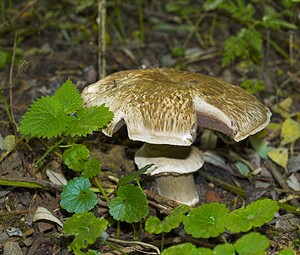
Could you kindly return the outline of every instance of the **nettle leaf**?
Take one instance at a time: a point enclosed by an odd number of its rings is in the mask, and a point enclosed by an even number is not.
[[[26,136],[33,137],[46,138],[50,139],[50,138],[59,136],[65,131],[70,121],[70,117],[63,111],[63,107],[61,103],[57,99],[53,97],[46,96],[36,100],[27,111],[24,115],[19,127],[19,132]]]
[[[162,254],[161,255],[202,255],[213,255],[213,251],[207,248],[196,248],[196,246],[194,244],[190,243],[185,243],[183,244],[175,245],[163,250]]]
[[[109,212],[115,220],[120,221],[124,221],[128,223],[138,222],[143,218],[147,216],[148,212],[148,206],[145,194],[143,193],[141,189],[131,184],[127,184],[127,185],[119,187],[117,191],[117,197],[114,198],[109,205]]]
[[[163,221],[160,221],[158,217],[152,216],[147,219],[145,226],[146,231],[152,234],[152,233],[159,234],[163,232],[166,233],[170,232],[173,229],[177,228],[186,216],[185,215],[190,209],[190,207],[186,205],[183,204],[171,211],[169,215],[165,217]]]
[[[79,92],[70,79],[68,79],[56,92],[54,96],[62,105],[64,113],[71,114],[73,113],[82,107],[82,100],[81,96]]]
[[[218,202],[214,202],[209,204],[205,204],[191,210],[188,215],[183,222],[186,233],[191,234],[193,237],[198,238],[202,237],[203,238],[213,237],[217,236],[225,230],[225,226],[226,218],[229,212],[229,209],[225,207],[225,205],[217,203]]]
[[[259,200],[251,203],[246,208],[242,208],[232,211],[228,216],[226,222],[226,228],[232,232],[235,233],[241,232],[245,232],[249,230],[253,227],[259,227],[266,223],[270,221],[274,218],[274,215],[279,209],[277,202],[270,199]]]
[[[269,241],[267,237],[258,233],[254,232],[245,235],[239,239],[238,239],[234,245],[235,248],[239,255],[264,255],[266,250],[269,246]]]
[[[66,130],[66,135],[69,135],[73,137],[76,136],[85,136],[104,127],[105,126],[112,120],[113,116],[112,112],[110,112],[108,108],[103,105],[99,106],[88,107],[82,108],[77,111],[76,116],[72,116],[72,118],[70,121],[69,127],[67,131]]]
[[[235,254],[235,249],[233,245],[229,243],[224,243],[226,244],[221,244],[216,246],[213,250],[213,254],[216,255],[235,255],[236,253]]]
[[[96,206],[97,200],[96,194],[91,190],[90,189],[91,185],[89,180],[86,178],[82,177],[78,177],[69,181],[67,185],[64,188],[61,194],[61,199],[60,203],[61,207],[65,209],[69,212],[80,213],[90,210]]]
[[[64,151],[63,156],[63,160],[66,165],[71,169],[75,171],[80,171],[84,170],[86,163],[86,162],[90,155],[90,151],[89,150],[85,145],[81,144],[77,144],[72,147]]]
[[[123,186],[133,181],[138,181],[142,174],[143,174],[151,167],[155,164],[149,164],[147,165],[133,173],[128,174],[120,178],[117,184],[119,186]]]
[[[64,236],[69,236],[71,235],[75,237],[71,244],[67,247],[70,252],[72,250],[80,252],[80,250],[88,247],[88,245],[94,244],[97,239],[103,234],[107,227],[107,221],[103,218],[98,218],[91,212],[87,212],[80,214],[75,214],[71,217],[67,219],[67,220],[63,226],[63,232]],[[92,254],[98,254],[96,253],[89,253]]]

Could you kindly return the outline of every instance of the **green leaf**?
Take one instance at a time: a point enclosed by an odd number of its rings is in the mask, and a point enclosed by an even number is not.
[[[296,255],[296,252],[294,250],[287,248],[283,250],[282,250],[277,254],[279,255]]]
[[[226,228],[232,232],[235,233],[241,232],[245,232],[249,230],[253,227],[259,227],[266,223],[270,221],[274,218],[274,215],[279,209],[277,202],[270,199],[259,200],[251,203],[246,208],[242,208],[232,211],[228,216],[226,222]]]
[[[88,178],[92,178],[96,176],[100,173],[101,167],[99,160],[98,160],[94,158],[90,158],[85,164],[82,174],[82,176]]]
[[[213,254],[216,255],[235,255],[236,253],[235,254],[235,249],[233,245],[229,243],[224,243],[226,244],[221,244],[216,246],[213,250]]]
[[[282,146],[295,141],[300,138],[300,123],[290,118],[288,118],[283,122],[281,132],[281,138],[283,139],[281,142],[281,146]]]
[[[148,206],[145,194],[141,190],[141,189],[130,184],[119,187],[117,191],[117,197],[114,198],[109,205],[109,212],[115,220],[120,221],[124,221],[128,223],[138,222],[143,218],[147,216],[148,212]]]
[[[89,107],[82,108],[77,111],[76,116],[72,116],[68,130],[66,131],[66,135],[69,135],[73,137],[76,136],[85,136],[104,127],[105,126],[112,120],[113,116],[112,112],[109,111],[108,108],[103,105],[99,106]]]
[[[229,209],[225,207],[225,205],[217,203],[218,202],[214,202],[210,204],[205,204],[191,210],[188,215],[183,222],[186,233],[191,234],[193,237],[198,238],[200,237],[205,238],[218,236],[220,233],[224,232],[225,228],[226,217],[229,213]]]
[[[81,177],[77,177],[69,181],[67,185],[64,188],[61,194],[61,199],[60,203],[61,207],[65,209],[69,212],[81,213],[90,210],[95,206],[97,202],[97,198],[95,193],[91,190],[90,189],[91,185],[88,179],[86,178]]]
[[[250,136],[250,142],[253,147],[257,153],[258,153],[261,158],[265,159],[269,158],[267,156],[268,152],[274,149],[267,140],[260,137],[258,136],[260,135],[252,135],[254,136]]]
[[[89,157],[90,153],[89,149],[84,145],[82,144],[77,144],[72,147],[64,151],[63,156],[63,160],[66,165],[71,169],[75,171],[81,171],[85,168],[86,162]]]
[[[79,251],[88,247],[88,245],[94,244],[97,238],[101,237],[101,236],[107,227],[107,221],[103,218],[96,218],[92,212],[87,212],[80,214],[75,214],[71,217],[67,219],[66,223],[63,226],[63,232],[64,236],[71,236],[69,235],[76,236],[72,242],[68,247],[69,251],[73,250],[75,251]],[[92,254],[98,254],[96,253],[89,253]]]
[[[271,150],[267,153],[267,155],[272,161],[281,166],[285,169],[286,169],[289,155],[288,149],[283,147],[279,147]]]
[[[58,89],[53,97],[57,99],[62,105],[64,113],[71,114],[73,113],[82,107],[82,100],[81,96],[79,92],[70,79],[69,79]]]
[[[258,233],[254,232],[247,234],[242,237],[238,240],[235,242],[234,246],[239,255],[264,255],[266,250],[269,246],[269,241],[267,237]]]
[[[148,169],[154,165],[155,164],[149,164],[147,165],[133,173],[128,174],[120,178],[117,184],[119,186],[123,186],[133,181],[136,181],[140,179],[141,175],[145,173]]]
[[[163,221],[160,221],[157,217],[153,216],[149,217],[146,222],[145,225],[145,230],[150,233],[160,234],[161,232],[167,233],[174,229],[178,227],[185,217],[185,213],[186,213],[190,210],[189,206],[183,204],[171,211],[169,215],[165,217]]]
[[[189,243],[185,243],[183,244],[175,245],[168,248],[162,251],[161,255],[213,255],[213,251],[207,248],[195,248],[197,247],[193,244]]]
[[[19,130],[23,135],[31,137],[48,138],[48,139],[62,135],[68,125],[70,120],[70,116],[65,113],[61,104],[56,98],[47,96],[36,100],[27,111],[24,115],[19,127]]]

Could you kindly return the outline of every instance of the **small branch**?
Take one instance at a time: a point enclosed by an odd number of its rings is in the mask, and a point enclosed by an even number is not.
[[[105,77],[106,75],[106,61],[105,57],[106,49],[106,0],[98,0],[98,19],[97,17],[98,25],[98,78],[101,79]]]

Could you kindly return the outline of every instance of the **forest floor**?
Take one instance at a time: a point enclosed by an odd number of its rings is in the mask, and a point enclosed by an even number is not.
[[[264,140],[271,146],[280,150],[275,157],[285,157],[279,160],[262,159],[254,149],[248,139],[239,143],[235,143],[214,132],[215,144],[200,130],[195,145],[204,150],[210,150],[213,155],[222,155],[226,160],[222,168],[215,161],[207,162],[201,170],[195,173],[195,179],[200,198],[199,204],[217,201],[233,207],[238,207],[256,200],[262,196],[278,200],[284,200],[295,208],[299,207],[300,184],[300,139],[295,139],[290,143],[282,145],[282,124],[288,119],[292,119],[300,126],[300,57],[299,52],[300,42],[299,31],[294,34],[295,53],[292,61],[284,58],[265,47],[265,54],[260,64],[255,64],[244,61],[234,63],[225,68],[221,66],[223,43],[230,32],[230,24],[217,27],[214,34],[210,34],[211,19],[209,15],[198,18],[187,20],[178,14],[167,12],[163,9],[155,8],[149,3],[143,11],[144,19],[144,41],[138,39],[141,34],[138,15],[139,11],[134,0],[120,5],[122,23],[117,21],[118,17],[116,10],[110,6],[107,11],[108,19],[107,27],[106,70],[107,75],[122,70],[156,67],[170,67],[216,77],[237,85],[248,79],[257,79],[263,82],[265,90],[261,92],[255,92],[255,96],[272,110],[271,128],[266,129]],[[67,179],[73,177],[57,154],[51,153],[37,166],[36,162],[45,154],[51,141],[37,139],[17,141],[22,137],[17,131],[17,126],[26,110],[35,99],[42,96],[52,95],[69,77],[79,90],[98,80],[98,68],[96,7],[75,11],[79,7],[67,0],[60,4],[53,4],[48,1],[17,1],[11,8],[7,8],[6,19],[0,26],[0,47],[8,52],[8,60],[0,69],[1,100],[0,107],[0,180],[20,181],[25,180],[43,184],[43,188],[31,188],[0,185],[0,255],[7,243],[15,242],[25,255],[68,254],[67,246],[70,240],[62,236],[62,227],[50,221],[42,221],[33,222],[33,215],[38,207],[45,207],[57,218],[63,222],[70,215],[60,207],[60,191],[53,188],[46,174],[46,170],[62,173]],[[105,188],[117,187],[113,177],[118,178],[136,170],[132,157],[142,143],[128,140],[125,127],[110,139],[98,132],[83,139],[94,155],[100,159],[102,164],[101,179]],[[275,219],[260,229],[270,240],[271,245],[268,254],[272,254],[288,246],[300,252],[300,227],[299,211],[280,210]],[[157,195],[154,179],[148,177],[142,177],[141,184],[146,193],[152,214],[162,215],[161,206],[171,209],[178,205]],[[185,235],[178,235],[179,231],[166,235],[165,246],[187,242],[210,247],[221,241],[214,239],[197,240]],[[138,240],[160,247],[160,235],[154,236],[142,231]],[[127,241],[133,241],[131,224],[122,223],[120,239]],[[129,254],[142,254],[134,251],[136,244],[129,243],[115,244],[122,250]],[[108,216],[107,204],[103,201],[94,209],[95,215]],[[253,168],[251,174],[243,174],[236,161],[249,163]],[[225,184],[237,187],[247,193],[247,199],[229,189]],[[101,248],[102,254],[121,254],[104,244]],[[300,137],[300,127],[288,131],[290,136]],[[115,236],[117,226],[111,225],[107,231],[111,238]],[[175,47],[183,47],[186,51],[178,56],[174,52]],[[183,26],[197,26],[197,33]],[[16,55],[11,69],[12,52]],[[8,114],[10,105],[12,109],[11,121]]]

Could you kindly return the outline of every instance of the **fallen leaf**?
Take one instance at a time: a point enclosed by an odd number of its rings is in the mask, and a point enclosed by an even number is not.
[[[3,250],[3,255],[22,255],[24,254],[22,250],[17,242],[9,242],[5,244]]]
[[[51,183],[59,185],[67,185],[67,181],[68,182],[64,176],[64,175],[61,174],[48,169],[46,170],[46,174],[49,179]]]
[[[295,141],[300,138],[300,123],[290,118],[288,118],[283,122],[281,132],[281,136],[283,140],[281,141],[281,145],[284,145]]]
[[[272,107],[272,111],[279,114],[285,118],[288,118],[290,115],[290,109],[292,105],[293,101],[294,100],[290,97],[289,97],[285,99],[284,100],[277,104]]]
[[[300,170],[300,155],[296,155],[298,156],[293,156],[289,158],[287,165],[287,169],[288,173],[292,173],[296,172]]]
[[[250,137],[250,142],[252,146],[262,159],[267,159],[267,156],[268,152],[274,149],[267,140],[263,139],[256,135],[254,135]]]
[[[290,188],[296,191],[300,191],[300,185],[299,181],[295,175],[294,173],[290,175],[287,180],[287,183]]]
[[[53,215],[52,213],[45,208],[43,207],[38,207],[35,213],[34,214],[33,218],[33,222],[41,220],[45,220],[53,222],[57,224],[62,227],[62,222],[54,216]]]
[[[277,164],[281,166],[282,166],[285,170],[287,165],[288,159],[288,149],[284,148],[276,148],[274,149],[269,151],[267,154],[270,159]]]

